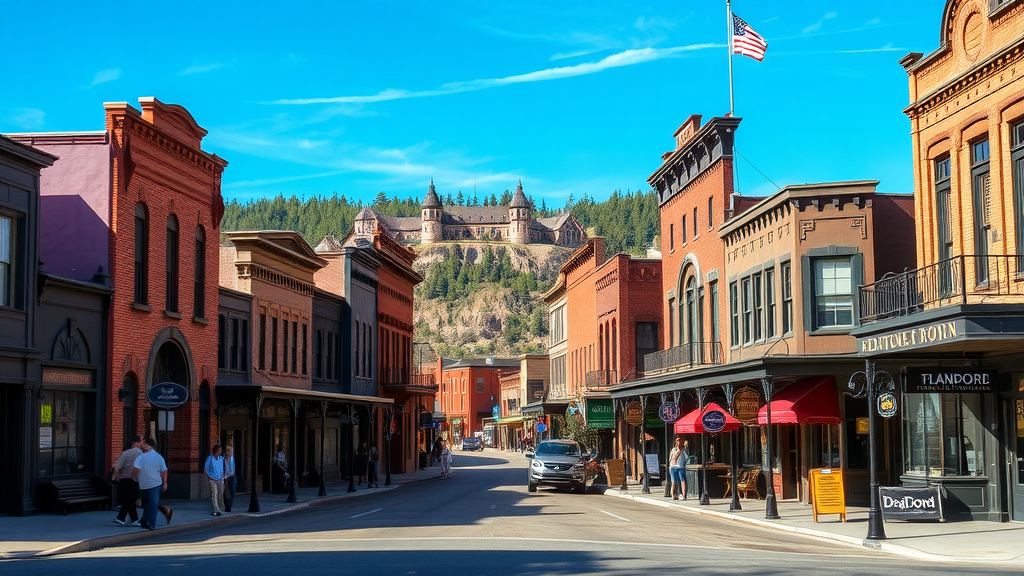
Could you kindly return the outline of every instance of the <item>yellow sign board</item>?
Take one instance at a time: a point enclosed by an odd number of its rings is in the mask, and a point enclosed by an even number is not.
[[[41,411],[40,420],[41,424],[52,424],[52,405],[47,404],[43,404],[41,407]]]
[[[608,486],[616,486],[625,487],[626,483],[624,459],[610,459],[605,462],[607,479],[608,479]]]
[[[842,522],[846,522],[845,493],[842,469],[836,468],[819,468],[811,470],[811,484],[813,512],[813,520],[817,523],[819,514],[839,514]]]

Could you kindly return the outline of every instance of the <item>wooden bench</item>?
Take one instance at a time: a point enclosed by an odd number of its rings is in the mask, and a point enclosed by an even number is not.
[[[102,504],[104,509],[110,509],[111,488],[109,484],[99,477],[61,480],[54,480],[41,484],[41,499],[52,511],[60,510],[66,516],[70,507],[80,505],[84,508],[93,503]]]

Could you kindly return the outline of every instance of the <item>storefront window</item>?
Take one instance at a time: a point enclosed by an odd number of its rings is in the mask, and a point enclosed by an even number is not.
[[[90,421],[91,396],[80,392],[46,391],[40,407],[39,434],[39,464],[40,476],[88,473],[93,472],[92,435],[93,427]]]
[[[762,461],[762,437],[763,435],[761,426],[744,426],[739,431],[741,437],[740,442],[741,457],[740,462],[743,467],[764,467]]]
[[[841,463],[839,447],[839,424],[813,424],[808,426],[808,431],[810,444],[809,448],[810,468],[841,468]]]
[[[984,426],[981,417],[981,396],[976,394],[906,394],[904,406],[905,470],[908,475],[923,476],[975,476],[984,473]]]

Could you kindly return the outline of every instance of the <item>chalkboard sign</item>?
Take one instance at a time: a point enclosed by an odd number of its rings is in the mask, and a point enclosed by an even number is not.
[[[653,454],[649,453],[645,455],[645,466],[649,479],[656,479],[660,478],[660,466],[658,454]]]
[[[879,487],[879,497],[883,518],[888,519],[917,520],[931,520],[944,521],[942,506],[942,495],[940,486],[922,488]]]
[[[625,465],[623,459],[610,459],[605,462],[606,472],[609,486],[619,486],[624,489],[626,486]]]
[[[842,522],[846,522],[845,494],[843,475],[842,470],[837,468],[820,468],[811,470],[811,479],[813,506],[812,514],[814,522],[818,522],[818,514],[839,514]]]

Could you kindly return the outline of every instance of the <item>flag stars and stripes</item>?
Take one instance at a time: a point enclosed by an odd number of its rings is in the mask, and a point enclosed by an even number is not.
[[[733,14],[733,53],[748,56],[759,61],[763,60],[767,47],[767,42],[758,34],[741,18]]]

